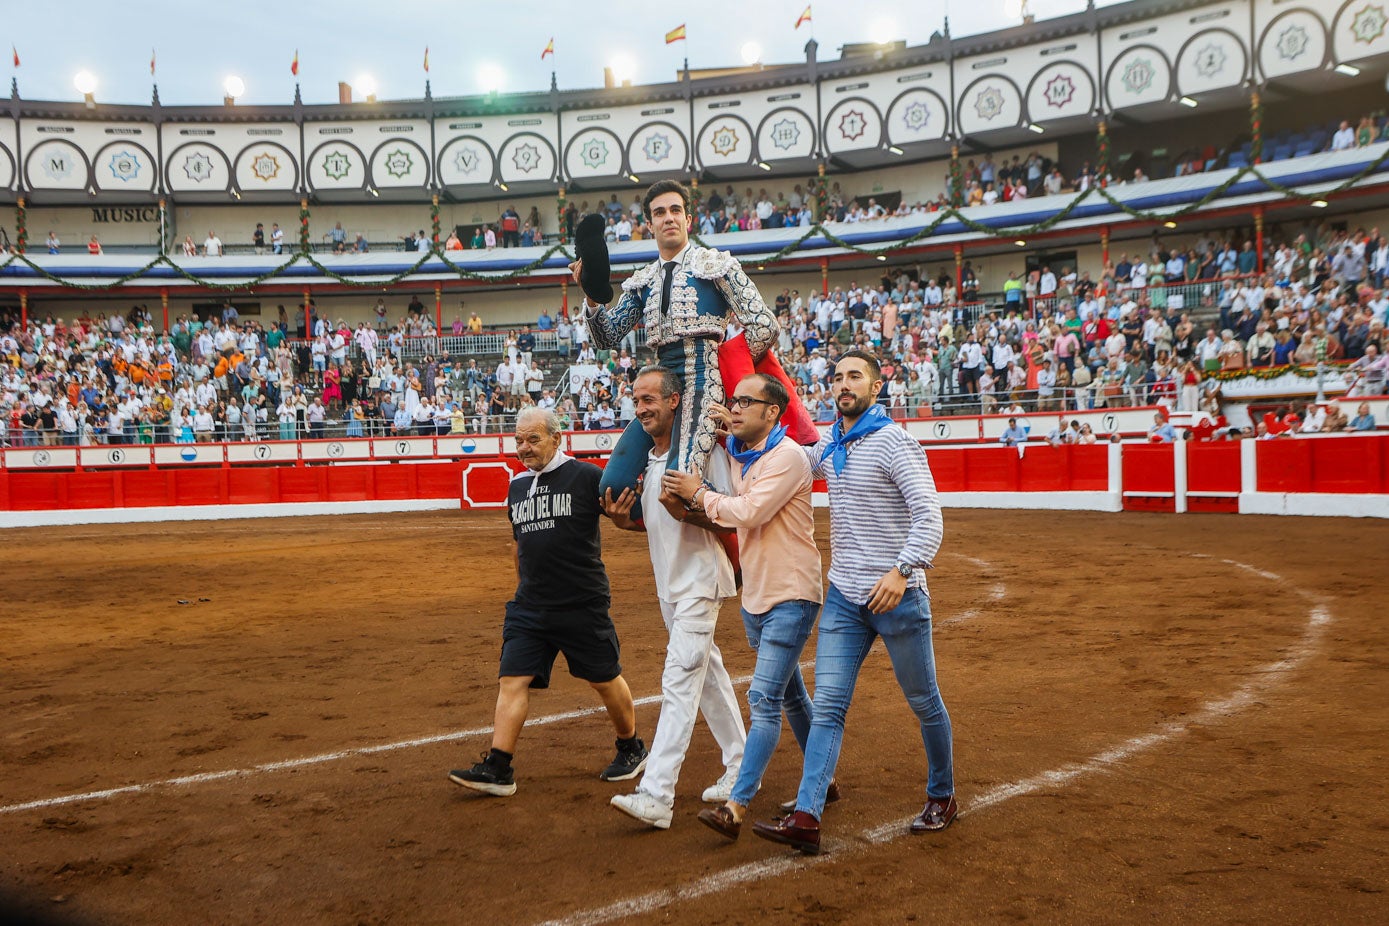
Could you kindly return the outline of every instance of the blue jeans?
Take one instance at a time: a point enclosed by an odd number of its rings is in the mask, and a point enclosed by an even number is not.
[[[812,704],[804,684],[799,659],[820,610],[819,602],[798,600],[779,603],[763,614],[752,614],[745,610],[741,611],[749,643],[757,653],[753,679],[747,695],[751,719],[742,764],[730,799],[746,807],[757,792],[781,734],[783,709],[802,752],[806,747],[811,724]]]
[[[936,683],[929,598],[921,588],[908,588],[896,609],[875,615],[865,606],[852,604],[831,583],[821,620],[817,645],[813,715],[800,788],[797,798],[797,810],[810,813],[818,820],[822,816],[827,788],[835,773],[842,743],[845,719],[862,664],[877,636],[883,637],[898,682],[919,722],[929,766],[927,796],[941,798],[954,794],[951,723]]]

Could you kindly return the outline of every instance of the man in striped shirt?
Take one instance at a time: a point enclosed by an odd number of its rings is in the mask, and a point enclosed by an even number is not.
[[[817,648],[812,722],[795,812],[777,820],[752,824],[755,834],[812,855],[820,850],[820,820],[839,756],[847,712],[860,668],[876,637],[883,637],[899,684],[919,722],[929,764],[926,806],[910,826],[913,834],[943,830],[955,819],[951,722],[936,684],[929,601],[924,570],[932,565],[943,537],[941,510],[932,475],[921,447],[874,402],[881,387],[881,368],[871,353],[849,350],[836,364],[832,385],[841,417],[810,453],[814,476],[827,480],[830,495],[831,543],[830,586],[820,624]]]

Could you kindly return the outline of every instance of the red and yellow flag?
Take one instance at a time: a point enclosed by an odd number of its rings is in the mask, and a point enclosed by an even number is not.
[[[13,66],[16,68],[20,67],[20,58],[18,54],[16,46],[12,45],[13,61]]]
[[[796,22],[795,29],[799,29],[802,24],[808,22],[812,21],[811,6],[809,3]]]
[[[677,41],[681,41],[686,40],[686,25],[684,24],[665,34],[665,44],[671,44]]]
[[[554,54],[554,40],[552,36],[540,55],[542,61],[547,57]]]
[[[298,51],[296,48],[290,69],[292,74],[296,76],[299,74],[299,56]]]
[[[156,71],[156,51],[152,49],[150,64],[150,70],[151,76],[154,76]]]
[[[428,73],[430,69],[429,62],[429,48],[427,45],[424,52],[423,63],[423,68],[426,73]]]

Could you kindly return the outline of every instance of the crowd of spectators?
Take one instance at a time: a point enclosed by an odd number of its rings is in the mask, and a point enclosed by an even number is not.
[[[877,353],[886,376],[881,401],[898,417],[953,413],[1017,414],[1153,404],[1175,411],[1219,410],[1219,379],[1249,369],[1342,362],[1354,395],[1382,395],[1389,380],[1388,302],[1383,287],[1389,268],[1389,245],[1377,229],[1337,230],[1322,225],[1269,246],[1261,275],[1252,243],[1241,236],[1213,236],[1170,248],[1155,238],[1149,255],[1127,254],[1093,272],[1047,266],[1010,274],[999,302],[980,302],[979,280],[967,262],[960,278],[907,266],[865,286],[834,287],[828,294],[786,288],[771,300],[780,319],[779,354],[812,416],[826,422],[836,414],[828,382],[837,355],[853,347]],[[503,429],[512,414],[533,403],[554,407],[570,428],[620,427],[632,418],[629,378],[644,350],[635,334],[616,352],[596,352],[583,327],[556,312],[505,335],[497,362],[475,351],[455,360],[433,336],[483,334],[481,317],[462,306],[442,333],[416,294],[395,323],[382,297],[367,322],[348,323],[300,311],[244,320],[229,304],[217,319],[177,318],[169,331],[157,331],[147,308],[66,323],[61,319],[0,319],[0,412],[11,444],[109,443],[290,438],[331,434],[482,433]],[[1304,409],[1293,427],[1267,422],[1273,434],[1332,428]],[[580,373],[552,385],[553,373],[573,363]],[[555,352],[537,352],[538,334]],[[429,351],[406,350],[423,337]]]
[[[907,270],[868,287],[835,288],[826,295],[785,290],[776,299],[777,313],[785,320],[779,348],[808,408],[822,422],[835,414],[828,380],[836,355],[850,348],[877,351],[885,370],[883,401],[894,414],[913,417],[952,411],[1015,414],[1153,404],[1175,411],[1219,411],[1220,377],[1250,369],[1346,362],[1352,395],[1383,395],[1389,371],[1385,330],[1389,301],[1382,289],[1389,249],[1377,229],[1345,231],[1320,228],[1272,248],[1264,275],[1244,272],[1256,266],[1251,242],[1215,237],[1172,249],[1157,242],[1149,257],[1120,255],[1117,262],[1090,272],[1048,267],[1010,275],[1001,304],[977,304],[977,281],[966,264],[961,288],[948,274],[935,277]]]

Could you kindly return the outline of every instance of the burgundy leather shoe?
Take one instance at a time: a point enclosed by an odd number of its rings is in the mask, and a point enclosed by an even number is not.
[[[948,827],[958,815],[958,805],[953,795],[943,798],[929,798],[922,812],[911,822],[910,833],[917,834],[941,831]]]
[[[741,822],[735,819],[726,805],[721,805],[717,807],[703,809],[697,814],[698,819],[707,826],[728,839],[736,841],[740,834]]]
[[[840,787],[836,780],[832,780],[827,789],[825,801],[827,805],[838,802],[842,796]],[[796,810],[796,798],[793,797],[791,800],[784,802],[779,806],[783,814],[790,814]]]
[[[754,834],[769,841],[790,846],[805,854],[818,854],[820,850],[820,822],[808,813],[798,811],[769,822],[755,821],[752,826]]]

